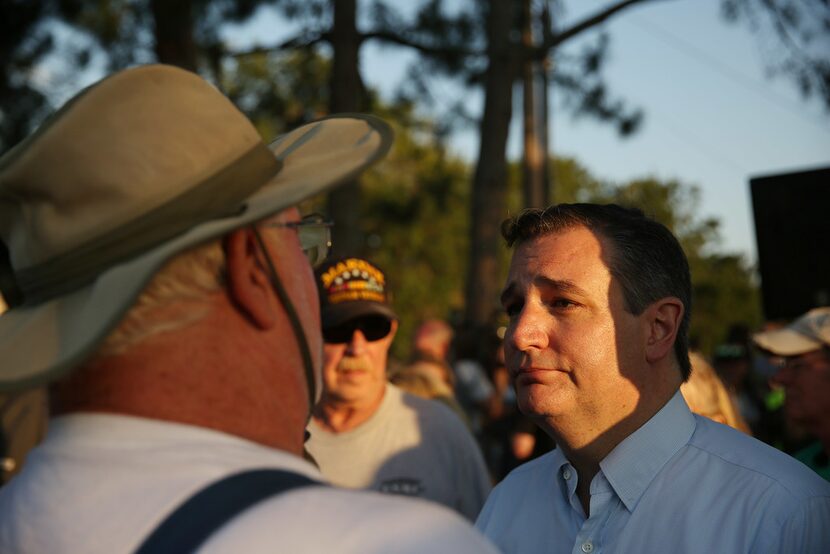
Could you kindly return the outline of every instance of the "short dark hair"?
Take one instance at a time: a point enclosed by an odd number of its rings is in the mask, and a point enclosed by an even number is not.
[[[547,208],[527,209],[502,223],[502,235],[510,247],[534,238],[576,227],[582,226],[609,241],[613,246],[608,262],[611,274],[622,286],[626,311],[638,316],[652,303],[665,297],[676,297],[683,303],[684,312],[674,345],[675,353],[684,382],[691,373],[688,336],[691,313],[691,280],[688,261],[677,239],[664,225],[644,215],[641,210],[612,204],[605,205],[577,203],[552,205]]]

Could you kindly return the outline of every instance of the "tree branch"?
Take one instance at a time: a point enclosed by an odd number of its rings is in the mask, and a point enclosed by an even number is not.
[[[534,50],[532,57],[536,59],[543,59],[547,54],[549,50],[557,46],[563,42],[591,27],[598,25],[617,13],[636,4],[652,0],[624,0],[605,8],[599,12],[580,21],[569,28],[557,33],[546,33],[546,38],[545,42]]]
[[[818,64],[814,62],[811,56],[798,42],[793,36],[786,22],[786,18],[780,7],[776,2],[769,0],[763,0],[762,3],[770,13],[773,26],[781,40],[790,50],[793,54],[795,63],[799,63],[806,68],[806,72],[811,75],[822,72],[818,69]],[[820,94],[828,101],[830,101],[830,91],[822,78],[818,77],[813,79],[813,84],[820,90]]]
[[[322,42],[329,41],[329,34],[326,32],[317,32],[312,33],[303,32],[280,43],[270,46],[258,46],[248,50],[227,53],[229,56],[236,58],[259,54],[275,52],[280,50],[295,49],[305,49]]]
[[[398,45],[412,48],[422,53],[435,56],[480,56],[485,54],[485,52],[455,47],[436,47],[421,43],[390,31],[382,30],[375,31],[361,34],[361,41],[369,40],[373,39]]]

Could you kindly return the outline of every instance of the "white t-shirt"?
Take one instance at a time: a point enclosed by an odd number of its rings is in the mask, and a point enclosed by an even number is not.
[[[331,482],[345,487],[371,489],[383,492],[415,496],[441,503],[474,520],[482,507],[491,488],[490,479],[482,455],[473,437],[459,417],[443,404],[411,395],[388,383],[381,405],[371,418],[353,430],[336,434],[326,431],[312,420],[308,428],[312,436],[305,446],[319,464],[321,471]]]
[[[288,470],[321,480],[315,468],[299,457],[209,429],[140,418],[98,414],[79,414],[52,419],[46,440],[30,454],[23,472],[0,491],[0,552],[21,554],[96,553],[133,552],[167,515],[191,495],[218,479],[247,469],[274,468]],[[256,504],[214,533],[199,553],[229,553],[426,552],[495,552],[490,545],[453,512],[431,504],[314,485],[287,492]]]

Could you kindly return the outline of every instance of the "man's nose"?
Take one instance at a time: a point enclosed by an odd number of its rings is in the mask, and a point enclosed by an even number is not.
[[[364,352],[367,342],[365,336],[360,329],[355,329],[352,334],[351,338],[347,344],[346,353],[351,356],[358,356]]]
[[[546,348],[549,343],[549,337],[544,322],[543,315],[539,309],[533,306],[525,306],[519,313],[515,315],[512,322],[508,327],[507,336],[509,344],[515,350],[524,352],[530,350],[537,349],[541,350]]]

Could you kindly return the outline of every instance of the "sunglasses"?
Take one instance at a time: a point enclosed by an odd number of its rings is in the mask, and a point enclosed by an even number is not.
[[[324,329],[322,333],[325,342],[329,344],[343,344],[351,341],[356,330],[360,330],[367,341],[372,342],[379,340],[385,337],[390,333],[392,325],[392,321],[382,316],[375,315],[362,317],[347,321],[337,326]]]
[[[314,213],[303,217],[301,221],[278,223],[266,223],[263,227],[276,228],[287,228],[296,229],[301,247],[313,268],[319,266],[328,257],[331,247],[331,229],[333,222],[324,219],[322,215]]]

